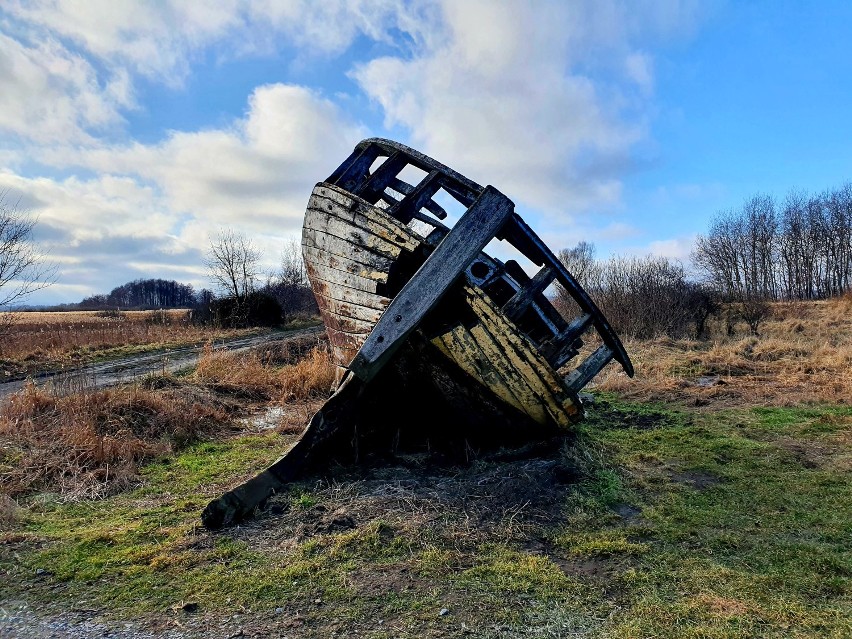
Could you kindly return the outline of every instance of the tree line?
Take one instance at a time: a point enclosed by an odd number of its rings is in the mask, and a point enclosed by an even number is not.
[[[202,302],[211,295],[206,289],[196,292],[192,284],[184,284],[176,281],[157,278],[150,279],[138,279],[116,287],[107,294],[97,294],[84,298],[77,306],[82,310],[104,310],[108,309],[127,310],[167,309],[174,308],[191,308]]]
[[[643,256],[614,256],[605,260],[596,260],[594,244],[581,242],[576,246],[559,252],[558,257],[590,295],[619,334],[625,337],[645,339],[661,335],[702,337],[705,333],[707,320],[718,309],[718,299],[704,283],[691,280],[682,264],[669,258],[651,255]],[[580,312],[565,288],[557,287],[554,303],[558,310],[567,316],[575,316]]]
[[[764,300],[812,300],[841,295],[852,288],[852,183],[841,188],[814,195],[792,193],[780,204],[771,197],[762,195],[747,200],[741,208],[724,212],[716,217],[707,233],[698,237],[692,257],[693,262],[705,278],[725,299],[745,301]]]
[[[726,332],[732,335],[739,320],[745,322],[752,334],[757,334],[761,324],[770,312],[769,302],[776,300],[813,300],[842,295],[852,290],[852,183],[839,188],[814,195],[792,193],[780,204],[771,196],[759,195],[748,199],[740,208],[721,212],[711,223],[707,233],[697,237],[691,257],[697,272],[690,274],[678,260],[650,255],[643,257],[614,257],[597,261],[593,244],[585,242],[559,252],[559,258],[592,296],[618,332],[627,337],[646,338],[662,335],[705,337],[708,319],[716,314],[723,320]],[[558,289],[555,298],[556,305],[568,315],[577,311],[566,291]]]

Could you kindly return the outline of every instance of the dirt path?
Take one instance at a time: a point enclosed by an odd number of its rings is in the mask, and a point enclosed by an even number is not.
[[[37,376],[33,381],[37,386],[50,385],[59,393],[75,392],[83,389],[100,388],[127,382],[156,372],[174,372],[195,366],[203,350],[202,346],[189,346],[169,350],[143,354],[82,366],[74,370],[48,373]],[[287,341],[322,332],[323,326],[318,326],[286,332],[279,332],[224,341],[214,345],[215,350],[227,350],[231,352],[241,352],[279,341]],[[0,399],[23,388],[28,380],[18,380],[0,384]]]

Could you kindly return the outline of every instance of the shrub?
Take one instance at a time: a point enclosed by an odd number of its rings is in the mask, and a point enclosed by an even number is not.
[[[276,299],[270,295],[256,292],[250,294],[241,300],[231,297],[212,300],[211,309],[214,323],[218,326],[224,328],[236,328],[252,326],[275,326],[280,324],[282,320],[282,308]]]

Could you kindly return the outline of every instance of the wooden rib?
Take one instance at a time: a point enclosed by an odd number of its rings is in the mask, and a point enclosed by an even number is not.
[[[545,265],[530,281],[524,283],[511,299],[504,305],[502,310],[510,320],[515,321],[519,318],[534,301],[537,296],[552,282],[556,274],[554,270]]]

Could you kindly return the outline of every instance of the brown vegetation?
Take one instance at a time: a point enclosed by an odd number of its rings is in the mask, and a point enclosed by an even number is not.
[[[598,379],[597,389],[617,392],[628,397],[662,400],[675,399],[700,405],[719,402],[754,405],[793,405],[812,402],[848,403],[852,395],[852,296],[824,301],[772,303],[770,316],[761,323],[760,336],[750,335],[745,323],[734,325],[734,335],[727,336],[723,318],[711,325],[713,338],[705,341],[664,337],[646,341],[631,340],[625,343],[638,372],[632,381],[613,367],[606,368]]]
[[[179,385],[157,389],[138,386],[80,393],[59,398],[31,385],[5,402],[0,409],[0,478],[3,492],[11,496],[44,490],[75,496],[97,496],[125,488],[136,481],[137,464],[158,455],[173,451],[210,433],[225,421],[227,411],[210,396],[194,396]]]
[[[315,399],[328,395],[335,373],[328,353],[314,336],[273,346],[262,352],[233,354],[209,351],[202,357],[195,375],[182,381],[168,376],[148,378],[142,385],[78,393],[60,397],[30,385],[0,405],[0,493],[10,497],[40,491],[58,492],[67,497],[96,497],[125,489],[139,481],[138,466],[154,457],[173,452],[191,443],[216,436],[231,435],[246,429],[246,420],[241,425],[232,419],[236,414],[250,412],[258,400],[286,400],[293,410],[282,410],[280,431],[299,432],[315,408]],[[0,526],[7,510],[0,504]]]
[[[313,337],[307,337],[301,340],[284,343],[261,352],[255,352],[235,357],[226,351],[215,352],[208,348],[203,353],[196,370],[195,376],[199,381],[221,388],[252,395],[259,399],[270,399],[290,402],[326,397],[331,391],[335,376],[335,368],[325,342]]]
[[[224,330],[192,324],[187,310],[126,311],[23,312],[10,314],[12,324],[0,342],[0,366],[5,377],[23,375],[47,368],[60,368],[64,365],[75,365],[108,349],[142,346],[160,347],[195,344],[210,340],[236,336],[246,331]]]

